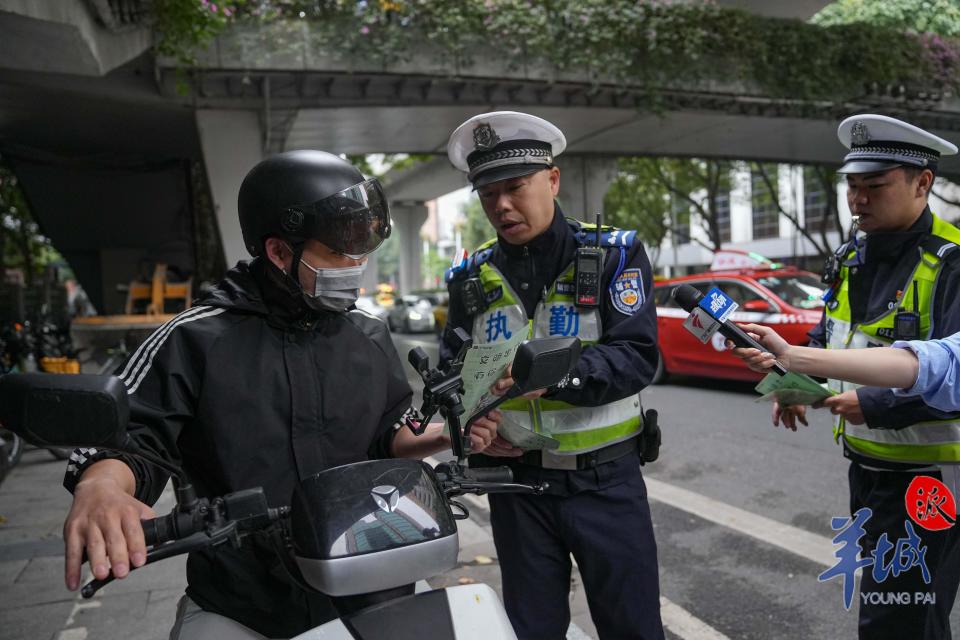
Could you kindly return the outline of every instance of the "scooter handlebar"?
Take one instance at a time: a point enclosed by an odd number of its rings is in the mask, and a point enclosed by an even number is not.
[[[470,468],[466,469],[464,475],[466,479],[477,482],[492,483],[512,483],[515,479],[511,468],[506,466],[499,467],[492,467]]]
[[[141,520],[146,545],[150,547],[168,542],[177,538],[172,521],[173,512],[164,516],[160,516],[156,518]]]

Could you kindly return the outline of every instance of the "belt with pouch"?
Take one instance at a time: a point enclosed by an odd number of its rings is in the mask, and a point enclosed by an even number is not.
[[[545,469],[566,470],[572,471],[592,469],[599,465],[616,460],[638,450],[638,437],[633,437],[628,440],[616,443],[591,452],[573,455],[558,455],[546,450],[539,450],[529,451],[517,458],[520,463]]]

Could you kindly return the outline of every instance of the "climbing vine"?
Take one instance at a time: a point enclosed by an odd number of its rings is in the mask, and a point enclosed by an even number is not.
[[[461,68],[480,59],[500,59],[541,64],[557,77],[567,73],[587,74],[594,82],[619,83],[655,92],[658,88],[702,82],[738,82],[757,87],[769,96],[802,99],[834,99],[866,93],[938,97],[960,90],[960,40],[947,35],[906,31],[892,22],[864,23],[807,23],[797,20],[771,18],[706,4],[679,4],[654,0],[283,0],[153,0],[158,52],[189,67],[197,50],[234,25],[268,27],[271,47],[303,46],[306,37],[313,52],[378,60],[386,69],[428,52]]]

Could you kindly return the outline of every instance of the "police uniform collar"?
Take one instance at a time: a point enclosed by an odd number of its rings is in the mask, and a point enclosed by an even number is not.
[[[928,206],[907,230],[884,232],[874,232],[867,234],[863,240],[865,254],[863,258],[864,261],[872,260],[884,262],[897,262],[906,254],[915,250],[931,232],[934,220]]]
[[[523,245],[515,245],[507,242],[498,234],[498,245],[505,255],[515,258],[522,256],[525,248],[528,252],[539,253],[545,253],[554,250],[563,237],[571,231],[569,227],[559,205],[555,203],[554,218],[546,230]]]

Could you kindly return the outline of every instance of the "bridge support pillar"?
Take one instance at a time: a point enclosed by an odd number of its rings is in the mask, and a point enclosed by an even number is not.
[[[257,163],[263,159],[262,134],[259,115],[251,111],[213,110],[196,110],[197,126],[227,265],[231,268],[239,261],[250,257],[243,243],[241,229],[239,224],[237,202],[240,185],[247,172]]]
[[[399,242],[399,289],[402,294],[406,294],[421,287],[422,280],[421,271],[421,262],[422,242],[420,236],[420,230],[426,220],[428,213],[424,202],[391,202],[390,206],[394,228],[393,232]]]
[[[611,157],[598,157],[571,155],[563,155],[555,161],[561,172],[559,201],[565,215],[589,222],[593,222],[595,213],[603,209],[603,200],[609,186],[616,177],[616,159]]]
[[[367,295],[376,295],[377,291],[377,286],[379,283],[377,250],[367,256],[367,261],[361,285]]]

